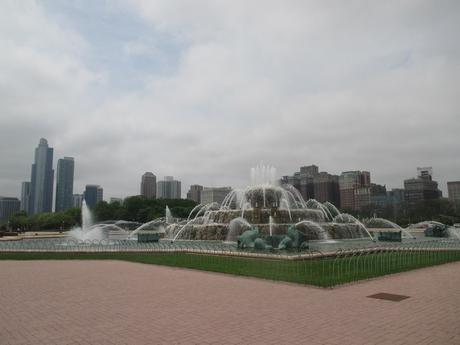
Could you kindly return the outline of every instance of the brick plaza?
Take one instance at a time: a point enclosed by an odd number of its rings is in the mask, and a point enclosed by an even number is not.
[[[0,345],[39,344],[112,344],[272,344],[355,345],[366,344],[393,345],[460,344],[460,263],[448,264],[375,279],[332,289],[327,289],[205,272],[118,261],[0,261]],[[365,297],[380,292],[411,296],[399,302],[375,299]]]

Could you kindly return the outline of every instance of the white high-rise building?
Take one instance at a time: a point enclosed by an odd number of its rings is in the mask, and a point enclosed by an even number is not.
[[[180,199],[181,197],[181,181],[176,180],[175,181],[173,176],[166,176],[165,175],[164,180],[160,181],[157,182],[157,198],[170,199]]]

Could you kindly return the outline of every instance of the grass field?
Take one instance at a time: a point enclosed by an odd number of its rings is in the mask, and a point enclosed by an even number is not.
[[[161,265],[194,269],[267,279],[329,287],[349,282],[445,263],[460,260],[460,251],[456,250],[432,251],[384,251],[376,253],[350,253],[337,256],[303,260],[295,260],[250,258],[229,256],[196,254],[179,252],[175,253],[87,253],[7,252],[0,252],[0,260],[121,260],[140,263]]]

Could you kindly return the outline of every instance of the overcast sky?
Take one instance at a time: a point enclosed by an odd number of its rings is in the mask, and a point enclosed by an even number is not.
[[[111,1],[1,0],[0,8],[0,195],[19,196],[21,181],[29,180],[34,151],[41,137],[45,137],[54,149],[54,165],[62,156],[74,156],[76,161],[74,193],[81,192],[86,184],[101,184],[106,197],[138,194],[141,174],[150,170],[158,177],[173,175],[183,182],[182,193],[184,197],[189,184],[245,186],[249,181],[249,169],[262,161],[276,167],[280,176],[294,172],[302,165],[317,164],[321,170],[336,174],[348,170],[369,170],[373,182],[385,184],[390,188],[402,187],[404,178],[416,176],[416,166],[432,166],[442,189],[446,191],[446,180],[460,180],[460,1],[306,1],[234,0],[230,1],[118,0]]]

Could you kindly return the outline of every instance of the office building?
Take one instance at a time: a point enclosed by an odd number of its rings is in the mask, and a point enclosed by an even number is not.
[[[320,172],[313,177],[313,184],[314,188],[313,193],[315,199],[320,202],[324,202],[328,201],[338,207],[340,204],[339,179],[339,175],[332,175],[326,172]]]
[[[356,210],[360,210],[367,206],[371,204],[371,198],[370,187],[359,187],[354,190],[354,204],[353,209]]]
[[[157,182],[157,198],[170,199],[180,199],[181,197],[181,182],[177,180],[176,179],[175,181],[173,176],[166,176],[165,175],[164,180],[160,181]]]
[[[432,179],[432,168],[430,167],[428,168],[417,168],[418,174],[416,178],[407,179],[404,181],[405,201],[410,204],[415,204],[422,201],[438,199],[442,196],[441,192],[438,188],[438,183]]]
[[[115,203],[119,203],[121,205],[123,204],[123,200],[122,198],[112,197],[111,196],[109,203],[111,204]]]
[[[58,212],[64,211],[72,207],[72,201],[74,178],[74,158],[70,157],[66,157],[58,160],[56,176],[56,192],[55,211]]]
[[[283,176],[281,179],[281,184],[289,184],[295,187],[301,194],[304,200],[315,199],[320,202],[330,202],[338,207],[339,207],[340,201],[339,176],[330,174],[326,172],[319,172],[319,166],[314,165],[300,167],[299,171],[294,173],[292,176]]]
[[[199,185],[191,185],[189,190],[187,193],[187,199],[192,200],[197,203],[201,203],[201,193],[203,189],[203,186]]]
[[[72,197],[72,207],[77,208],[81,208],[83,200],[83,194],[73,194]]]
[[[300,171],[296,172],[291,176],[284,176],[280,179],[282,184],[289,184],[295,187],[299,191],[302,196],[304,200],[312,199],[315,198],[314,191],[314,179],[319,173],[319,167],[315,165],[306,166],[300,167]]]
[[[348,171],[342,173],[339,178],[340,200],[340,207],[343,209],[354,210],[358,210],[370,204],[370,196],[371,192],[370,187],[370,173],[366,171]]]
[[[151,172],[147,172],[142,175],[141,181],[140,192],[141,196],[146,197],[144,198],[154,199],[156,196],[156,176]]]
[[[370,204],[377,207],[384,207],[388,205],[389,203],[389,199],[387,191],[385,185],[382,185],[371,183],[370,190]]]
[[[84,198],[86,205],[90,208],[94,208],[97,203],[103,200],[103,188],[98,185],[86,185],[84,194]]]
[[[31,183],[27,181],[21,183],[21,193],[20,210],[22,211],[29,212],[30,199],[31,187]]]
[[[53,189],[54,170],[52,169],[53,163],[53,148],[50,148],[46,139],[41,138],[38,146],[35,150],[34,164],[32,164],[31,175],[31,188],[29,208],[29,214],[34,214],[52,211]]]
[[[19,199],[12,197],[1,197],[0,195],[0,223],[6,223],[11,217],[11,216],[20,211],[21,203]]]
[[[201,192],[201,203],[204,204],[209,204],[215,202],[221,204],[227,195],[232,191],[232,187],[204,187],[202,191]]]
[[[447,182],[448,192],[448,197],[449,199],[454,205],[457,210],[460,210],[460,181],[450,181],[452,182]]]
[[[433,171],[432,167],[417,167],[417,174],[418,178],[424,179],[427,180],[432,180],[433,172]]]
[[[393,205],[396,206],[404,202],[405,200],[404,194],[404,189],[400,188],[395,188],[390,191],[387,191],[387,193],[388,203]]]

